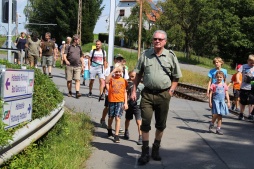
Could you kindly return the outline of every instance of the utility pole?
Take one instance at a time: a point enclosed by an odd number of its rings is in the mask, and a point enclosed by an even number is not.
[[[17,11],[16,13],[16,22],[15,20],[16,24],[16,37],[17,37],[19,33],[18,30],[18,23],[19,25],[18,20],[19,15]]]
[[[140,5],[139,18],[139,27],[138,42],[138,60],[140,58],[141,50],[141,42],[142,28],[142,12],[143,0],[138,0],[140,1]]]
[[[108,46],[108,62],[111,67],[113,64],[114,47],[114,43],[115,31],[115,12],[116,4],[116,0],[111,0],[110,3],[110,12],[109,25],[109,29]]]
[[[8,44],[7,47],[9,49],[11,49],[12,40],[11,39],[12,37],[11,32],[12,16],[12,0],[9,0],[8,13],[9,13],[8,18],[8,28],[7,43]],[[8,50],[7,58],[10,63],[11,61],[11,52],[12,51]]]
[[[80,44],[81,42],[81,32],[82,18],[82,0],[79,0],[78,12],[78,16],[77,29],[77,35],[78,35],[80,39]]]

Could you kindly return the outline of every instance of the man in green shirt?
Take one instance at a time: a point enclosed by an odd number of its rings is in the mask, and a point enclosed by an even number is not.
[[[153,48],[147,50],[143,53],[139,59],[135,68],[136,76],[134,82],[133,91],[136,91],[136,88],[140,81],[143,75],[143,82],[145,87],[142,93],[142,97],[140,105],[142,121],[141,127],[143,144],[142,148],[142,152],[141,156],[138,161],[140,165],[146,164],[149,160],[149,132],[151,129],[151,121],[153,113],[155,114],[155,124],[156,130],[154,143],[153,144],[151,156],[154,160],[158,161],[162,160],[159,154],[159,149],[163,132],[166,127],[167,115],[168,115],[169,105],[170,100],[173,95],[174,91],[177,86],[179,79],[182,75],[178,61],[174,53],[164,48],[166,44],[167,40],[167,36],[166,32],[161,30],[156,30],[153,35]],[[132,92],[131,99],[136,100],[136,92]]]

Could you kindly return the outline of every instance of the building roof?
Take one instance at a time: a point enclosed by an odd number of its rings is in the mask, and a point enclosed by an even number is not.
[[[136,2],[138,0],[120,0],[120,2]]]
[[[151,11],[147,12],[146,11],[146,15],[148,19],[149,20],[153,22],[155,22],[160,16],[160,9],[157,8],[155,4],[154,4],[152,0],[145,0],[150,4],[151,8]],[[135,2],[139,3],[141,1],[139,0],[120,0],[120,2]]]

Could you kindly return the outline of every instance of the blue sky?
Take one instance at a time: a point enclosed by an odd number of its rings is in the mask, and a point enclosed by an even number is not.
[[[17,0],[17,11],[19,15],[20,16],[18,20],[20,24],[19,25],[19,32],[23,31],[25,32],[26,30],[24,28],[26,20],[26,18],[23,12],[24,9],[27,4],[27,0]]]

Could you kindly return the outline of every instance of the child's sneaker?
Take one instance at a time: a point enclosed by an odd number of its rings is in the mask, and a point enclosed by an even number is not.
[[[235,103],[232,102],[231,106],[231,110],[234,110],[235,106]]]
[[[104,100],[105,98],[105,96],[103,92],[100,97],[100,100]]]
[[[235,111],[240,112],[240,109],[236,108]]]
[[[249,115],[247,119],[251,121],[253,121],[253,115]]]
[[[104,93],[102,93],[99,97],[98,101],[100,102],[100,101],[105,99]]]
[[[108,131],[108,137],[113,136],[112,129],[107,129]]]
[[[244,120],[244,118],[243,113],[240,113],[238,117],[239,120]]]
[[[209,126],[209,131],[213,133],[215,132],[212,130],[214,128],[214,124],[209,123],[211,124]]]
[[[221,135],[223,135],[223,131],[222,133],[221,129],[217,129],[216,132],[216,134]]]
[[[124,131],[120,126],[119,133],[123,134],[124,132]]]
[[[88,95],[89,99],[92,95],[92,92],[89,92]]]
[[[118,135],[115,135],[114,140],[115,143],[120,143],[120,140]]]
[[[105,120],[100,119],[102,120],[100,120],[101,127],[106,128],[107,128],[107,124],[106,124]]]
[[[76,97],[78,100],[81,96],[81,93],[76,93]]]
[[[124,137],[124,139],[129,140],[129,131],[127,130],[125,130]]]
[[[70,92],[66,95],[69,97],[72,97],[72,92]]]
[[[137,145],[142,145],[142,135],[140,135],[138,141],[137,140]]]

